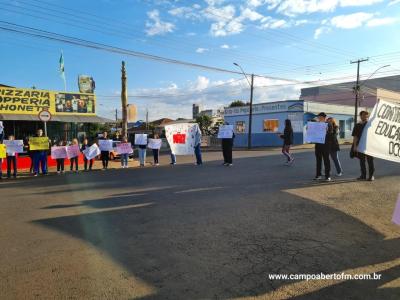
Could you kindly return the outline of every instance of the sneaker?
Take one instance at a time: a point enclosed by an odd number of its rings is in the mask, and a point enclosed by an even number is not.
[[[159,163],[156,163],[155,166],[159,166]]]
[[[331,182],[332,181],[331,177],[327,177],[326,179],[325,177],[325,182]]]
[[[337,177],[340,177],[344,174],[341,172],[336,174]]]
[[[226,166],[229,164],[225,162],[221,165]]]
[[[372,176],[368,178],[368,181],[373,181],[376,179],[374,178],[376,177]]]
[[[234,164],[230,163],[226,165],[229,167],[234,166],[232,165]]]
[[[293,164],[293,163],[295,159],[293,157],[292,159],[288,161],[289,166],[290,165]]]
[[[361,176],[357,178],[357,180],[362,181],[366,180],[366,177]]]
[[[176,165],[176,163],[171,162],[170,165]]]
[[[103,168],[100,170],[104,171],[107,169]]]
[[[36,177],[39,175],[36,173],[34,173],[33,176]]]
[[[57,175],[60,175],[60,171],[57,171]]]
[[[316,176],[313,180],[317,181],[322,180],[322,176]]]

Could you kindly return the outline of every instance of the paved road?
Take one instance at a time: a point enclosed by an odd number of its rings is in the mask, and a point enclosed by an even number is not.
[[[400,299],[400,228],[390,222],[394,205],[400,190],[400,165],[382,161],[377,162],[377,180],[373,182],[357,182],[353,180],[358,174],[357,161],[348,159],[347,152],[341,153],[345,172],[344,177],[329,184],[315,183],[310,180],[314,175],[314,158],[312,150],[297,151],[295,166],[284,167],[282,156],[277,152],[235,152],[234,166],[230,168],[221,166],[220,153],[205,153],[206,163],[200,167],[193,166],[191,158],[180,159],[179,165],[168,166],[168,157],[163,157],[161,167],[120,169],[15,180],[0,183],[0,299],[298,299]],[[379,272],[383,279],[376,281],[306,281],[270,280],[268,275],[275,273],[317,273],[321,272],[353,274]]]

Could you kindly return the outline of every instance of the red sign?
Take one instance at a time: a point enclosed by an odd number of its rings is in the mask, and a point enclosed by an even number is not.
[[[174,134],[173,137],[173,143],[176,144],[185,144],[186,142],[186,134]]]

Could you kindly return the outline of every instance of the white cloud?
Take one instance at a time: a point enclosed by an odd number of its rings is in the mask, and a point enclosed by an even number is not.
[[[220,46],[220,48],[225,49],[229,49],[232,47],[228,46],[230,45],[224,44]]]
[[[393,6],[391,5],[399,4],[400,2],[400,0],[393,0],[389,2],[388,6]]]
[[[385,25],[389,25],[397,22],[398,20],[398,19],[390,17],[385,17],[387,18],[375,18],[368,21],[367,24],[368,27],[375,27]]]
[[[376,3],[382,2],[384,0],[340,0],[340,6],[344,7],[353,6],[368,6],[372,5]]]
[[[196,53],[203,53],[209,51],[209,49],[205,48],[197,48],[196,51]]]
[[[317,39],[324,33],[327,33],[331,31],[331,28],[329,27],[324,26],[317,28],[314,33],[314,38]]]
[[[162,35],[168,33],[173,32],[175,28],[175,25],[171,23],[161,21],[158,10],[152,10],[147,13],[147,14],[151,21],[146,21],[146,31],[147,35],[151,36],[158,35]]]
[[[330,21],[330,24],[335,27],[345,29],[351,29],[355,28],[360,27],[365,24],[368,20],[372,19],[374,15],[370,13],[358,12],[360,13],[356,13],[345,15],[341,15],[333,17]]]

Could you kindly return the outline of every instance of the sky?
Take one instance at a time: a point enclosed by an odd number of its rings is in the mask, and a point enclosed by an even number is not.
[[[357,64],[349,64],[354,60],[369,57],[368,61],[360,64],[361,79],[400,74],[400,0],[203,0],[199,1],[179,0],[172,1],[158,0],[67,0],[16,0],[12,1],[0,0],[0,83],[12,86],[53,90],[64,90],[64,84],[59,72],[59,56],[63,51],[68,92],[78,91],[77,78],[80,73],[92,76],[96,82],[97,108],[98,114],[105,117],[114,118],[116,108],[120,114],[121,61],[126,61],[128,81],[128,102],[137,105],[139,113],[138,119],[144,119],[147,109],[151,120],[162,118],[191,118],[192,103],[198,103],[205,109],[213,109],[226,106],[234,100],[248,101],[250,90],[245,75],[168,63],[132,55],[132,51],[230,71],[241,72],[233,63],[238,63],[247,74],[256,74],[254,84],[254,103],[299,99],[300,88],[355,80]],[[10,23],[81,39],[123,49],[123,53],[94,49],[9,31]]]

